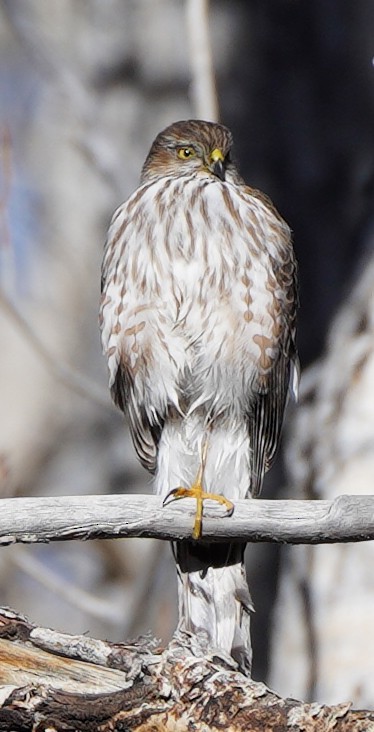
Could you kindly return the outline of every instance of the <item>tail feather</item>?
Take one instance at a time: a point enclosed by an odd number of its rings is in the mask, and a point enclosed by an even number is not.
[[[178,584],[180,628],[193,632],[204,632],[211,647],[224,650],[236,660],[244,673],[250,674],[252,657],[250,639],[250,614],[252,604],[246,579],[243,559],[245,544],[237,543],[216,543],[206,544],[189,541],[174,542],[173,548],[178,570]]]

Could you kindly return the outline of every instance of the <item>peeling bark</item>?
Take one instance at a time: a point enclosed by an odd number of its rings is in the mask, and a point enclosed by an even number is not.
[[[182,732],[189,730],[217,732],[223,729],[233,732],[272,730],[294,732],[301,731],[374,732],[374,712],[352,710],[349,702],[333,706],[304,703],[280,697],[261,683],[255,682],[239,673],[232,659],[205,646],[204,639],[178,633],[165,650],[158,648],[156,642],[146,637],[129,644],[114,644],[79,636],[72,636],[33,626],[26,618],[8,609],[1,609],[0,615],[0,730],[7,732],[40,732],[69,730],[155,732],[159,731]]]

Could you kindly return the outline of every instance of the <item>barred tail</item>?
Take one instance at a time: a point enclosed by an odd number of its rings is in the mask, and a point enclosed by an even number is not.
[[[190,632],[204,632],[211,647],[226,651],[237,661],[243,673],[250,675],[252,658],[250,638],[250,613],[252,606],[243,563],[245,544],[223,543],[204,544],[188,540],[174,543],[173,548],[177,564],[179,605],[179,627]]]

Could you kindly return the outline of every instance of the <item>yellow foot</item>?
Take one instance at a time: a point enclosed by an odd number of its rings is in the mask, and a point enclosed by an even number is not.
[[[202,531],[203,501],[206,500],[211,500],[216,501],[226,507],[229,516],[233,513],[234,507],[233,503],[222,495],[204,492],[201,482],[196,482],[189,488],[179,487],[172,490],[168,493],[163,502],[163,506],[167,503],[169,499],[173,500],[177,500],[188,497],[196,498],[197,504],[194,525],[192,535],[193,539],[197,540],[201,537]]]

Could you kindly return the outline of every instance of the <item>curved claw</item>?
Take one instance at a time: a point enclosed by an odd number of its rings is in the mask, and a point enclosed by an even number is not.
[[[168,492],[163,501],[162,505],[165,506],[170,502],[174,500],[178,500],[187,497],[191,497],[191,490],[183,487],[178,487]],[[196,497],[194,495],[192,497]]]

